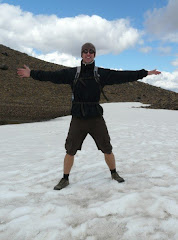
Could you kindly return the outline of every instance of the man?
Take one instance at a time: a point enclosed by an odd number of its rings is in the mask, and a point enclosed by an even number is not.
[[[64,160],[64,172],[63,177],[54,188],[54,190],[60,190],[69,185],[69,175],[74,161],[74,157],[78,149],[81,150],[82,144],[88,133],[92,136],[99,150],[101,150],[104,154],[105,160],[111,172],[111,177],[119,183],[124,182],[124,178],[120,177],[116,170],[115,158],[112,152],[112,146],[110,142],[110,138],[106,124],[103,118],[103,108],[99,105],[100,95],[102,90],[105,85],[119,84],[121,83],[135,81],[149,75],[155,74],[156,75],[161,73],[157,70],[147,71],[143,69],[138,71],[119,71],[101,68],[98,68],[99,79],[97,81],[94,73],[95,65],[94,59],[96,55],[96,51],[95,46],[91,43],[85,43],[81,49],[81,57],[82,57],[80,74],[78,80],[76,77],[77,68],[75,67],[53,72],[47,71],[49,72],[31,70],[25,65],[17,70],[17,74],[21,77],[31,77],[34,79],[41,81],[50,81],[57,84],[70,84],[73,92],[73,99],[71,112],[72,118],[68,134],[65,145],[66,153]]]

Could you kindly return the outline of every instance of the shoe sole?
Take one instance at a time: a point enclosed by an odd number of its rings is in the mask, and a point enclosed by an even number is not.
[[[67,185],[60,188],[59,188],[55,186],[53,190],[62,190],[62,189],[67,187],[69,184],[67,184]]]

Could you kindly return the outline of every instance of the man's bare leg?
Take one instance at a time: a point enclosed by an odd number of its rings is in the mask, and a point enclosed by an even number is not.
[[[74,156],[67,154],[66,153],[64,160],[64,174],[69,174],[73,165],[74,160]]]
[[[115,159],[115,158],[113,153],[109,154],[104,154],[105,158],[105,160],[110,170],[112,170],[116,168]]]

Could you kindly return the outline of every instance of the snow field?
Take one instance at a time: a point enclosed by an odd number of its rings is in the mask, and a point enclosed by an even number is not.
[[[125,178],[126,182],[121,184],[111,180],[110,173],[105,163],[102,153],[98,151],[92,138],[88,135],[83,145],[82,151],[77,152],[70,176],[70,186],[60,191],[54,191],[53,188],[63,175],[63,159],[65,155],[64,145],[71,117],[67,116],[46,122],[15,125],[0,126],[0,193],[0,240],[102,240],[168,240],[178,240],[178,209],[177,202],[178,196],[177,165],[178,141],[177,135],[178,125],[178,111],[158,110],[138,108],[141,103],[111,103],[103,104],[104,110],[104,115],[109,131],[119,174]]]

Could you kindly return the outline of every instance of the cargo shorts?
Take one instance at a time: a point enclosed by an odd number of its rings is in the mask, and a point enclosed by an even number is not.
[[[110,138],[104,118],[101,116],[97,117],[95,117],[87,119],[72,117],[68,134],[65,145],[66,153],[72,156],[76,154],[77,150],[81,150],[83,142],[87,135],[88,134],[92,135],[91,136],[94,140],[97,146],[98,150],[100,150],[104,153],[109,154],[112,152],[112,146],[110,142]]]

